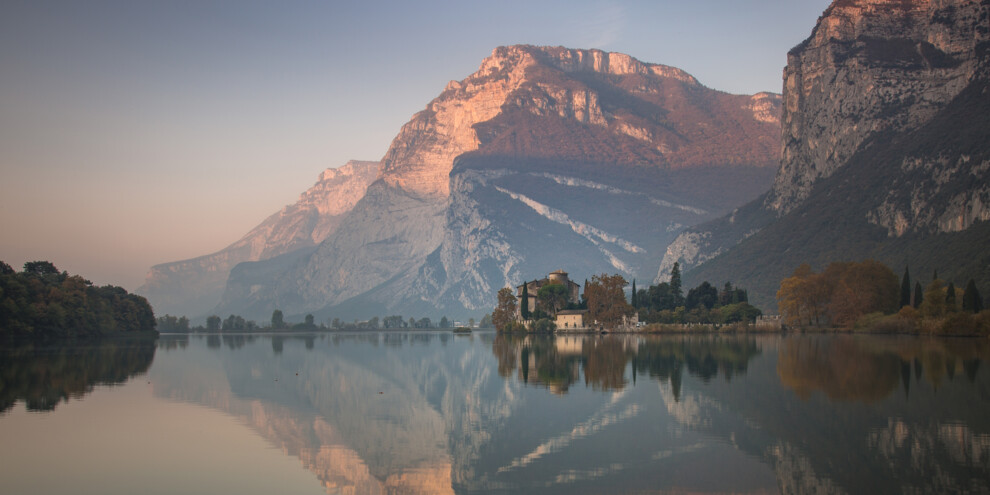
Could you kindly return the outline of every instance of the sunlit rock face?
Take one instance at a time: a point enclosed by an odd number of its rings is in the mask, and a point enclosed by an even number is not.
[[[267,218],[238,241],[218,252],[197,258],[157,265],[151,268],[144,284],[137,292],[149,298],[158,314],[185,314],[191,316],[203,315],[218,303],[230,271],[237,263],[267,259],[320,243],[338,228],[343,217],[363,197],[368,186],[378,175],[379,162],[351,161],[340,168],[327,168],[312,187],[301,194],[299,200]]]
[[[379,178],[333,234],[306,256],[244,265],[233,271],[217,314],[230,312],[263,317],[276,307],[293,315],[312,311],[319,316],[366,317],[385,313],[475,315],[490,311],[497,289],[564,265],[582,278],[603,272],[652,277],[664,248],[681,228],[715,216],[754,197],[768,186],[778,157],[780,95],[732,95],[708,89],[680,69],[645,63],[623,54],[555,47],[513,46],[496,48],[475,73],[463,80],[450,82],[441,94],[404,125],[382,160]]]
[[[673,262],[680,262],[682,270],[698,266],[803,207],[802,215],[823,218],[838,205],[855,205],[857,211],[844,211],[845,217],[828,222],[865,222],[883,228],[889,237],[962,231],[990,219],[990,171],[982,111],[966,111],[987,105],[986,90],[990,75],[986,44],[990,38],[990,4],[977,0],[836,0],[822,15],[809,38],[790,51],[784,73],[780,169],[768,194],[728,216],[685,231],[666,253],[656,280],[667,281]]]

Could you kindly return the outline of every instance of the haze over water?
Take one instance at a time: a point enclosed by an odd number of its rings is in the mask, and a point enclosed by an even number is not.
[[[307,334],[280,336],[221,335],[161,338],[157,344],[121,342],[71,348],[37,346],[3,350],[0,427],[0,474],[7,493],[452,493],[527,492],[531,493],[756,492],[988,492],[990,475],[990,349],[984,340],[814,336],[685,338],[599,337],[513,338],[483,332],[463,337],[444,332],[372,332],[365,334]]]

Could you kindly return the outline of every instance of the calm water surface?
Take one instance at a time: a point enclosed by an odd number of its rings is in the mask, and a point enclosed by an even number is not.
[[[830,336],[712,337],[603,337],[509,338],[489,333],[385,333],[163,337],[156,343],[118,342],[76,347],[35,346],[0,349],[0,492],[12,494],[65,493],[511,493],[889,493],[990,492],[990,341]]]

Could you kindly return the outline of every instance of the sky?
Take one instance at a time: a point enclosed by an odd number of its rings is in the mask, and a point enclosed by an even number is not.
[[[568,1],[279,1],[141,0],[107,1],[5,0],[0,7],[0,259],[19,270],[25,261],[44,260],[96,283],[138,288],[151,265],[205,255],[226,247],[309,188],[325,168],[341,166],[351,159],[380,160],[403,123],[441,92],[448,81],[466,78],[496,46],[516,44],[554,45],[622,52],[645,62],[669,65],[688,71],[706,86],[731,93],[780,92],[787,51],[807,37],[828,0]]]

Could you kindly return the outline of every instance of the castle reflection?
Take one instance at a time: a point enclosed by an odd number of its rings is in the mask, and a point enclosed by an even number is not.
[[[583,378],[585,385],[595,390],[608,391],[620,390],[643,375],[671,386],[676,401],[679,397],[682,379],[685,372],[706,382],[720,376],[726,381],[731,381],[733,376],[745,373],[749,362],[761,353],[755,339],[737,338],[721,338],[717,336],[670,336],[574,335],[558,336],[497,334],[492,345],[493,354],[497,357],[499,374],[504,377],[516,376],[526,385],[546,387],[552,393],[563,394]]]

